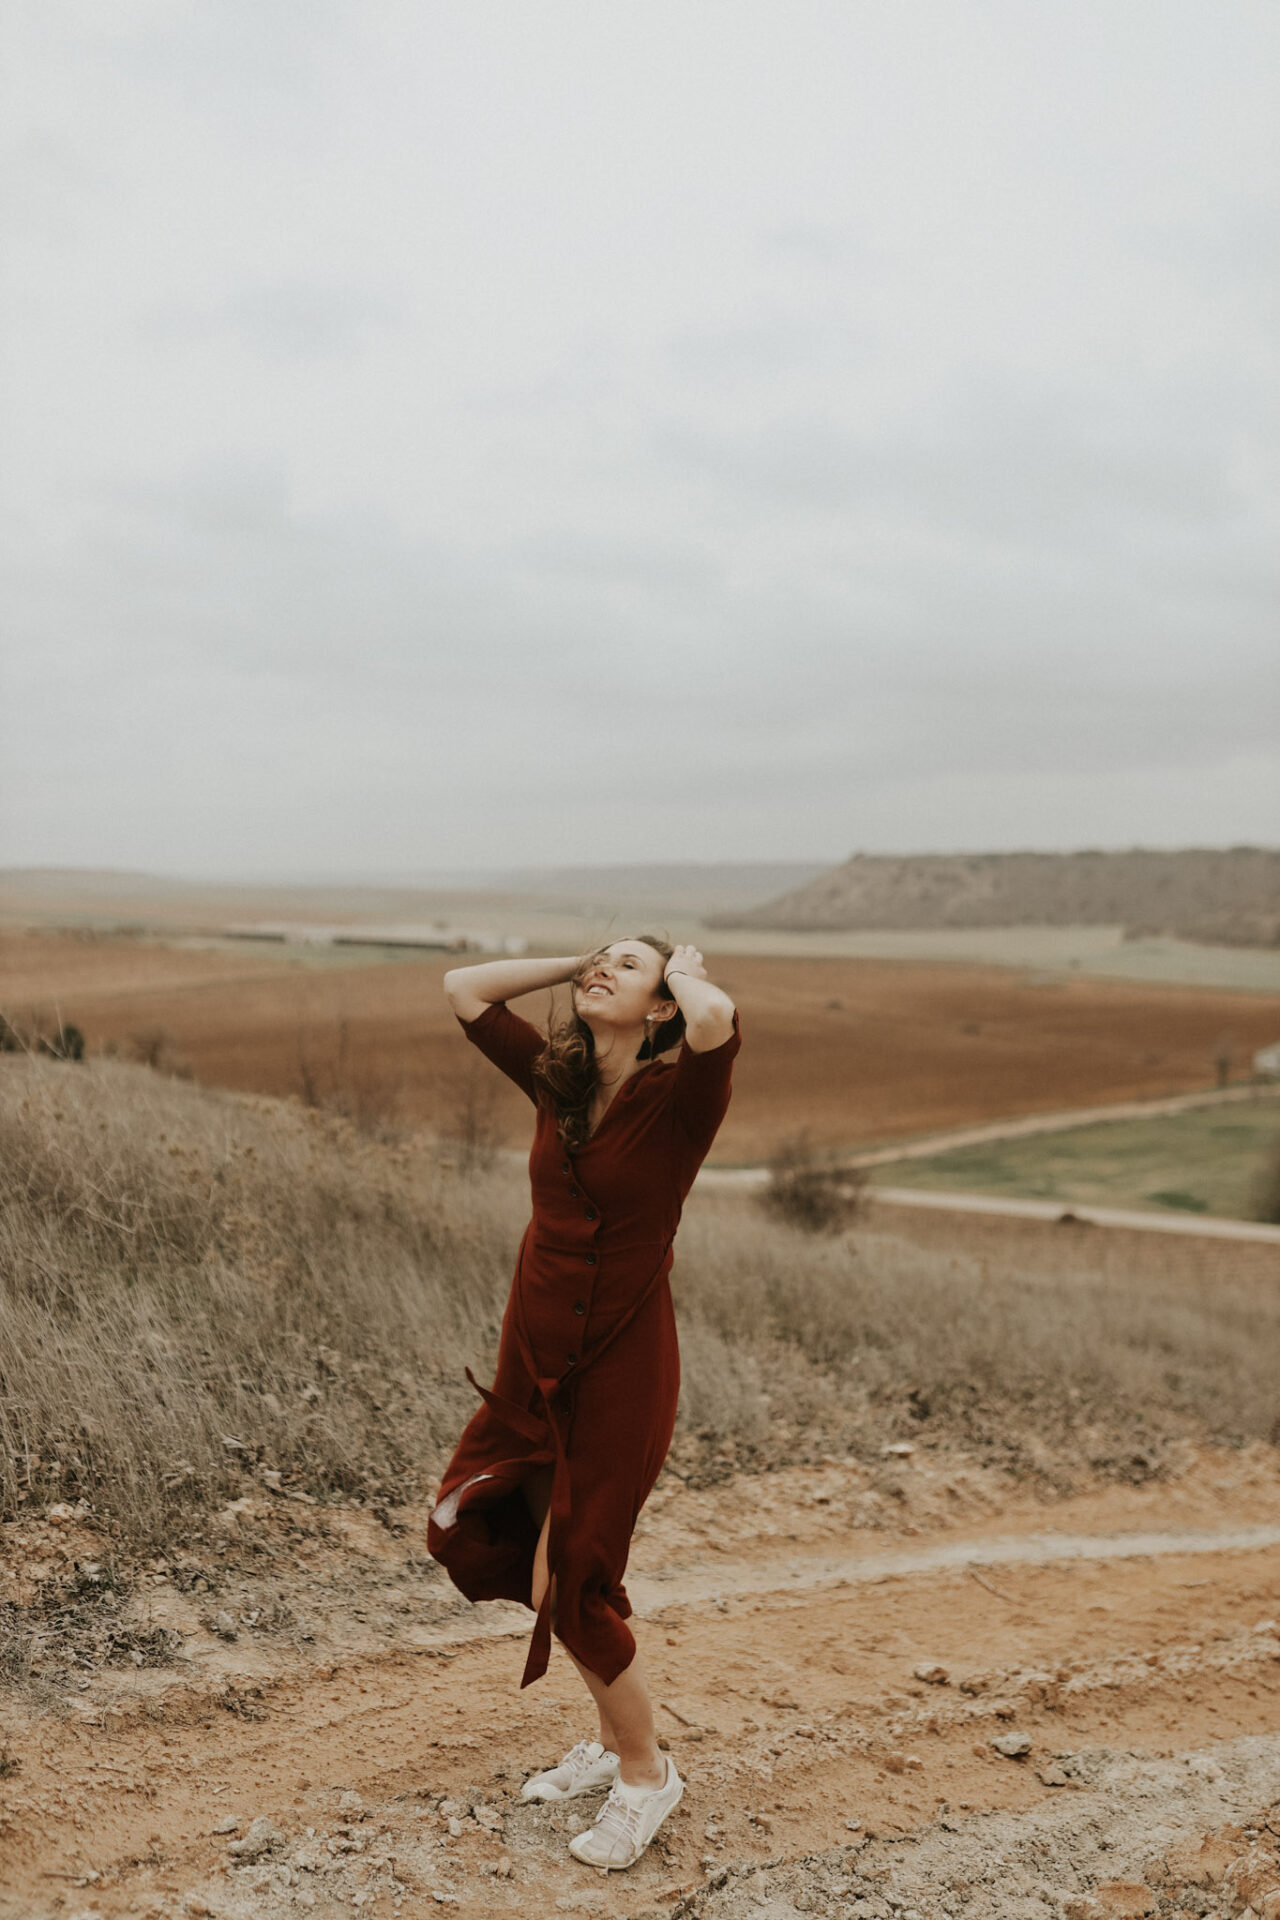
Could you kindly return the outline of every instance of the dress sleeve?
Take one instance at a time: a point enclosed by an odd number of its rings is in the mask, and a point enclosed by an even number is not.
[[[467,1038],[536,1104],[538,1097],[532,1071],[533,1063],[546,1045],[544,1036],[528,1022],[511,1012],[504,1002],[491,1003],[473,1021],[459,1021]]]
[[[732,1063],[741,1045],[739,1018],[735,1009],[732,1034],[717,1047],[697,1053],[684,1042],[675,1065],[672,1104],[676,1120],[700,1154],[706,1154],[728,1109],[731,1091]]]

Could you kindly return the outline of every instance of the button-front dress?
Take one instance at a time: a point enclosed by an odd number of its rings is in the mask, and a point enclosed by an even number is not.
[[[636,1653],[623,1579],[635,1522],[662,1466],[673,1434],[679,1387],[679,1358],[669,1276],[682,1205],[728,1107],[739,1027],[717,1048],[695,1053],[685,1042],[675,1060],[657,1059],[627,1079],[585,1145],[570,1154],[558,1139],[555,1113],[539,1094],[531,1069],[546,1042],[540,1032],[499,1002],[462,1026],[468,1038],[533,1100],[538,1112],[530,1160],[532,1217],[521,1242],[491,1390],[470,1379],[484,1402],[467,1425],[444,1475],[428,1531],[428,1547],[458,1588],[472,1601],[506,1599],[532,1606],[533,1561],[539,1533],[526,1506],[521,1484],[539,1467],[553,1469],[547,1563],[555,1584],[554,1633],[585,1668],[612,1684]],[[537,1615],[522,1686],[546,1670],[553,1621],[550,1591]]]

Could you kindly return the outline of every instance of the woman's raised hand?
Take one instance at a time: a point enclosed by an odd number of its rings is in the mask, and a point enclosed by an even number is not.
[[[668,992],[676,999],[685,1020],[685,1038],[692,1052],[701,1052],[722,1044],[733,1033],[734,1005],[727,994],[709,981],[701,952],[691,944],[681,944],[675,948],[664,969]]]
[[[664,968],[664,976],[669,978],[672,973],[683,973],[694,979],[706,980],[708,976],[701,952],[689,944],[676,945]]]
[[[489,1005],[544,988],[556,986],[573,979],[589,956],[565,956],[553,959],[505,958],[451,969],[444,975],[444,988],[451,1006],[460,1019],[467,1023],[478,1017]]]

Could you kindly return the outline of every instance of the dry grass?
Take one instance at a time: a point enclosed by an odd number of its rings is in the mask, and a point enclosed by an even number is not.
[[[854,1224],[868,1179],[864,1170],[843,1166],[843,1156],[815,1148],[806,1130],[781,1141],[767,1160],[768,1182],[759,1198],[766,1211],[778,1220],[809,1233],[835,1233]]]
[[[523,1203],[514,1183],[478,1172],[465,1181],[429,1156],[370,1139],[342,1117],[208,1092],[120,1062],[73,1067],[13,1056],[0,1063],[0,1270],[4,1311],[0,1340],[0,1497],[8,1514],[27,1501],[88,1497],[136,1543],[164,1540],[195,1511],[241,1490],[245,1471],[280,1473],[284,1484],[319,1496],[339,1491],[385,1498],[418,1481],[473,1405],[461,1368],[494,1344]]]
[[[1064,1488],[1090,1470],[1139,1480],[1163,1469],[1170,1442],[1181,1436],[1280,1440],[1280,1291],[1245,1256],[1255,1251],[1192,1241],[1171,1248],[1148,1237],[1057,1228],[1034,1244],[994,1223],[952,1227],[952,1245],[926,1245],[875,1220],[837,1238],[771,1224],[749,1202],[720,1193],[701,1200],[682,1229],[678,1301],[685,1327],[686,1419],[715,1425],[747,1457],[781,1448],[790,1457],[815,1459],[831,1447],[877,1453],[886,1440],[942,1438],[975,1448],[990,1462]]]
[[[369,1137],[346,1118],[258,1098],[219,1094],[122,1062],[67,1063],[5,1055],[0,1061],[0,1502],[5,1517],[56,1500],[87,1499],[126,1555],[199,1534],[209,1511],[256,1479],[287,1493],[399,1502],[427,1492],[474,1399],[461,1370],[489,1367],[528,1196],[521,1170],[489,1161],[486,1115],[462,1114],[462,1152],[444,1156],[424,1140]],[[1058,1485],[1089,1467],[1141,1477],[1159,1469],[1168,1442],[1179,1433],[1273,1436],[1280,1393],[1280,1292],[1167,1261],[1135,1281],[1113,1241],[1070,1234],[1048,1254],[952,1254],[869,1228],[817,1236],[766,1217],[754,1200],[704,1196],[689,1209],[676,1272],[686,1384],[674,1466],[694,1477],[812,1457],[834,1444],[874,1454],[890,1439],[938,1436]]]

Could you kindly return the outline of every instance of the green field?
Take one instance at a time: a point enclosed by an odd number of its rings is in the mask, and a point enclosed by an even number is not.
[[[876,1169],[875,1183],[1124,1208],[1172,1209],[1237,1218],[1257,1218],[1260,1182],[1280,1153],[1280,1096],[1265,1096],[1255,1104],[1199,1109],[1181,1114],[1103,1123],[1064,1131],[966,1147],[925,1159],[899,1162]]]

